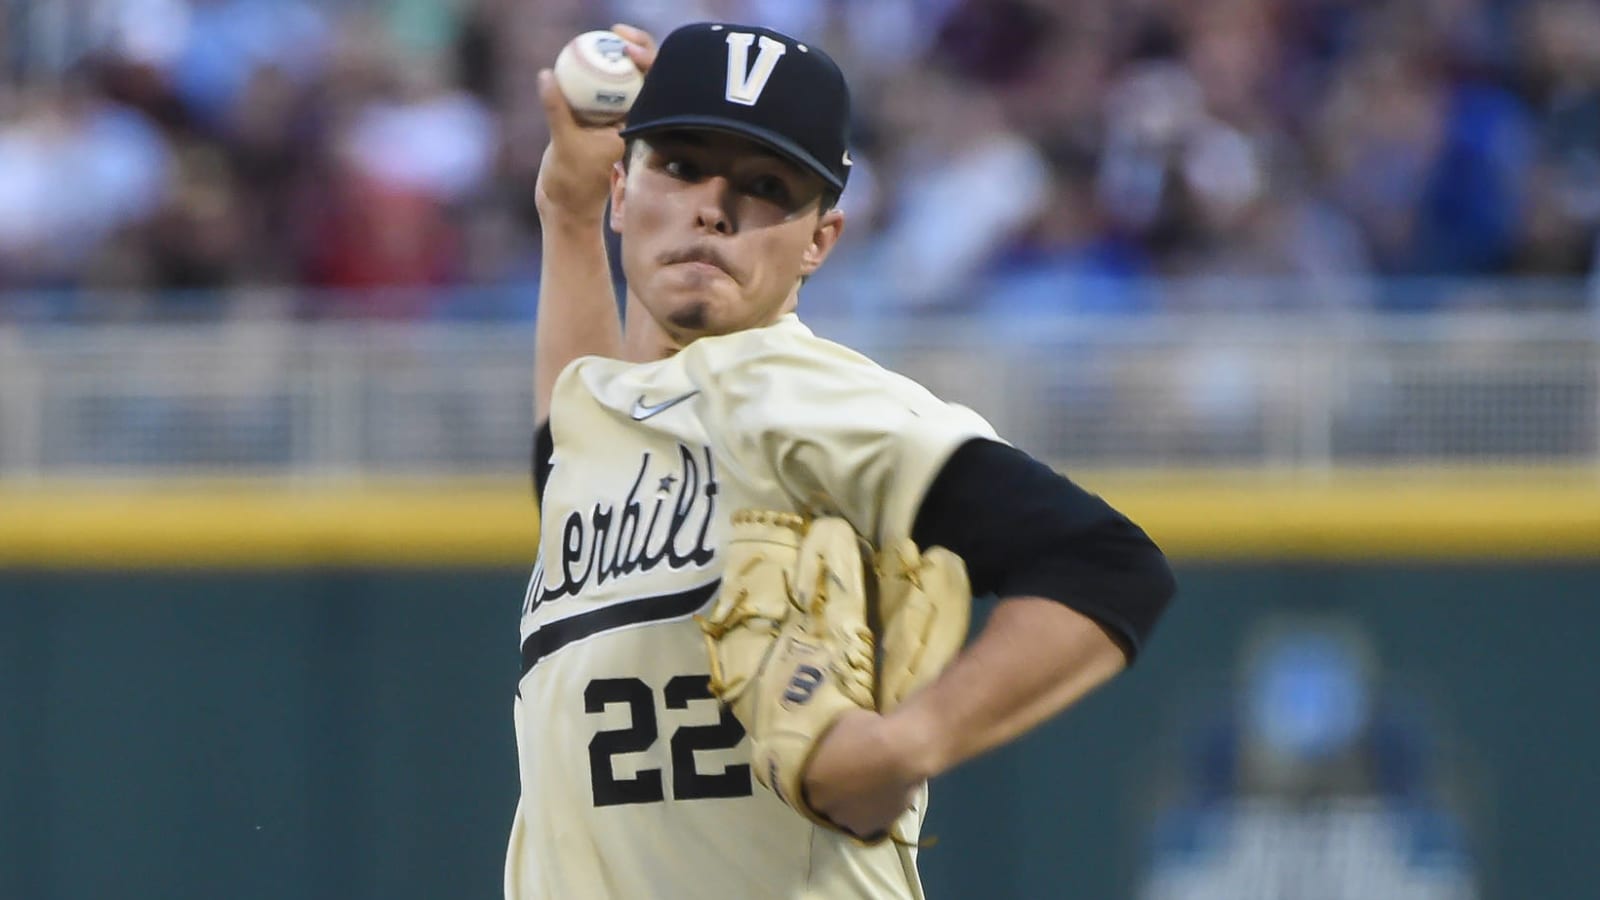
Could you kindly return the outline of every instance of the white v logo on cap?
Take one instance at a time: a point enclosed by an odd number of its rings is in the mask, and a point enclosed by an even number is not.
[[[757,35],[746,32],[730,32],[726,38],[728,49],[727,75],[725,85],[725,98],[730,102],[754,107],[770,78],[778,60],[788,51],[786,45],[766,35],[760,35],[760,49],[753,67],[748,62],[749,50]]]

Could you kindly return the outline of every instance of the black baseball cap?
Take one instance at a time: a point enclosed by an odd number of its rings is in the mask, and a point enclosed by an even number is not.
[[[702,128],[728,132],[758,140],[820,176],[837,191],[843,190],[852,166],[848,151],[850,105],[848,89],[842,71],[825,51],[768,28],[719,23],[698,23],[680,27],[666,36],[625,121],[624,138],[669,128]]]

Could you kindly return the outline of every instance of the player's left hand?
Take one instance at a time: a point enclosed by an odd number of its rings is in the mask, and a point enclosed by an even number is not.
[[[814,823],[872,842],[891,837],[889,827],[911,804],[922,783],[934,774],[926,726],[899,705],[943,669],[960,650],[967,626],[971,595],[963,562],[954,554],[936,547],[923,554],[909,538],[876,553],[843,517],[807,518],[790,512],[748,509],[735,512],[718,599],[708,615],[697,617],[707,642],[711,692],[729,706],[750,735],[752,771],[757,781]],[[869,607],[875,602],[882,620],[879,632],[873,632]]]
[[[861,710],[843,713],[821,739],[804,775],[804,794],[811,807],[856,836],[868,839],[884,834],[900,815],[912,806],[925,779],[915,765],[892,720],[873,711]]]

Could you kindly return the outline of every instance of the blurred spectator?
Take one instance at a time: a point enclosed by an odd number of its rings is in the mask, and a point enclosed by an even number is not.
[[[2,98],[7,111],[0,125],[0,278],[15,283],[62,286],[73,284],[101,246],[126,225],[148,220],[159,207],[167,189],[170,148],[146,119],[95,94],[89,85],[74,77],[58,84],[23,87]]]
[[[446,315],[468,295],[436,288],[470,284],[531,287],[539,243],[530,194],[546,137],[533,79],[575,32],[626,20],[664,31],[699,17],[764,22],[828,46],[850,75],[857,108],[856,176],[842,201],[851,225],[838,257],[807,291],[810,308],[831,311],[957,308],[1033,313],[1430,307],[1464,302],[1456,292],[1371,289],[1372,276],[1512,275],[1581,277],[1595,272],[1600,219],[1600,6],[1588,0],[1400,0],[1380,4],[1341,0],[873,0],[609,0],[67,0],[8,6],[0,37],[0,286],[55,289],[45,315],[89,315],[102,307],[74,304],[80,289],[231,289],[271,284],[384,292],[299,303],[307,315]],[[1171,291],[1139,288],[1147,274],[1185,278]],[[489,306],[527,316],[532,302]]]
[[[394,68],[403,78],[395,97],[376,100],[362,108],[351,125],[344,151],[358,178],[374,179],[396,190],[413,191],[446,203],[462,200],[482,183],[488,171],[495,134],[492,119],[471,94],[453,89],[433,66],[415,65]]]
[[[1152,293],[1142,288],[1138,278],[1152,273],[1152,263],[1144,248],[1122,228],[1107,227],[1108,213],[1095,194],[1088,160],[1054,159],[1051,192],[1026,229],[1005,252],[997,256],[983,291],[989,312],[1027,318],[1039,314],[1074,314],[1139,313],[1151,310]]]
[[[1050,173],[1041,150],[1006,124],[994,99],[974,87],[923,73],[896,83],[886,111],[888,131],[898,136],[897,156],[892,160],[898,181],[885,186],[890,195],[889,219],[878,241],[878,260],[894,288],[891,297],[912,308],[954,301],[993,255],[1016,235],[1047,201]]]
[[[176,290],[215,289],[234,283],[243,271],[246,253],[238,193],[225,158],[215,147],[199,144],[182,148],[176,161],[171,197],[150,224],[150,254],[153,280],[163,288]]]
[[[265,66],[275,67],[297,81],[314,79],[319,73],[327,45],[327,22],[318,6],[298,0],[191,0],[188,26],[179,51],[168,60],[173,86],[190,111],[203,123],[214,124],[224,121],[247,87],[256,69]],[[121,0],[130,5],[151,0]]]
[[[392,90],[361,105],[338,137],[336,194],[323,212],[311,271],[317,283],[337,288],[422,287],[447,284],[459,276],[460,233],[452,211],[481,187],[489,171],[495,139],[493,120],[473,95],[452,88],[436,67],[416,65],[389,69],[401,80]],[[423,292],[353,292],[340,294],[339,314],[415,316],[426,312]]]
[[[1529,209],[1517,251],[1516,269],[1521,272],[1573,275],[1596,270],[1596,236],[1600,231],[1600,6],[1580,0],[1544,0],[1529,5],[1523,16],[1523,41],[1527,62],[1523,86],[1540,118],[1538,159],[1531,173]]]

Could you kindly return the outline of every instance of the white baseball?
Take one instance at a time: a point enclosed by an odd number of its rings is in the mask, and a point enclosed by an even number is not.
[[[554,76],[576,118],[587,124],[606,124],[616,122],[625,116],[635,99],[643,82],[643,74],[625,52],[626,42],[613,32],[598,30],[577,35],[561,50],[554,65]]]

